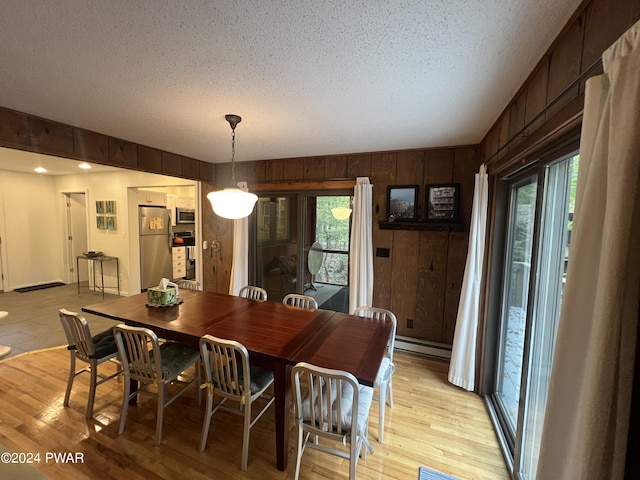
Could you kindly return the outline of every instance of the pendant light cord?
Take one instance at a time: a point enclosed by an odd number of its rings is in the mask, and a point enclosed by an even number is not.
[[[235,128],[232,128],[232,149],[231,154],[232,152],[231,160],[232,166],[231,164],[232,184],[232,188],[236,188],[235,175]]]

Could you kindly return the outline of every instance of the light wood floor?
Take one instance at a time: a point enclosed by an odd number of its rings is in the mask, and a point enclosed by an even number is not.
[[[293,479],[294,461],[294,434],[289,447],[289,467],[285,473],[275,469],[273,412],[267,412],[252,430],[247,473],[240,470],[242,432],[241,417],[219,411],[213,418],[207,449],[201,454],[198,450],[204,407],[197,407],[195,388],[177,400],[166,410],[163,445],[154,447],[156,405],[154,397],[142,396],[137,406],[130,407],[124,434],[117,437],[117,426],[120,410],[122,383],[116,380],[98,387],[94,416],[90,421],[84,420],[89,377],[85,374],[76,378],[69,408],[62,405],[68,371],[68,352],[62,347],[12,357],[0,362],[0,442],[13,452],[41,453],[41,462],[35,466],[52,479],[222,479]],[[446,382],[447,364],[420,356],[397,352],[394,379],[394,407],[387,409],[385,444],[377,443],[377,402],[372,406],[369,437],[376,453],[358,462],[357,475],[358,479],[417,479],[419,465],[462,479],[509,479],[508,474],[483,402],[478,396],[459,389]],[[308,449],[303,455],[301,479],[348,479],[348,465],[345,460]],[[65,464],[45,463],[46,452],[83,454],[85,463]]]

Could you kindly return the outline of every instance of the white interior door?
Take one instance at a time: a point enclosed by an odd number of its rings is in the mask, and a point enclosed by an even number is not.
[[[78,274],[80,283],[88,281],[89,275],[89,264],[92,262],[80,262],[78,272],[76,272],[76,260],[77,256],[88,250],[86,207],[86,197],[85,193],[68,193],[67,198],[68,251],[71,264],[69,270],[73,270],[71,281],[73,282],[78,281]]]

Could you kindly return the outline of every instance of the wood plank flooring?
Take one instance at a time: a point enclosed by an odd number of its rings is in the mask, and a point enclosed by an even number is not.
[[[291,435],[288,470],[282,473],[275,468],[274,424],[272,411],[266,413],[251,431],[248,471],[241,472],[242,421],[240,417],[220,411],[213,417],[207,448],[202,454],[198,450],[204,407],[198,407],[195,388],[178,398],[165,412],[164,438],[162,446],[154,446],[156,407],[155,397],[141,396],[137,406],[130,406],[123,436],[117,436],[123,382],[115,380],[98,387],[93,419],[88,421],[84,418],[88,391],[88,374],[76,377],[69,407],[62,406],[68,372],[68,353],[64,347],[13,356],[0,362],[0,442],[13,452],[40,453],[41,461],[35,466],[52,479],[129,479],[293,479],[294,465],[295,435]],[[446,379],[448,365],[439,361],[405,353],[395,353],[397,369],[393,377],[395,406],[386,410],[385,444],[377,443],[378,405],[375,401],[371,409],[369,437],[375,453],[358,462],[357,475],[358,479],[418,479],[418,467],[425,466],[461,479],[509,479],[508,473],[481,397],[450,385]],[[308,449],[302,458],[301,479],[348,479],[348,464],[345,460]],[[85,462],[63,464],[45,460],[46,452],[82,454]],[[114,367],[106,365],[105,372]]]

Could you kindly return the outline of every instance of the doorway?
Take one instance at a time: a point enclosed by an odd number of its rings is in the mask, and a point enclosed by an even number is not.
[[[250,282],[266,289],[270,300],[279,301],[288,293],[298,293],[314,297],[321,308],[344,312],[348,312],[349,294],[349,253],[352,192],[324,192],[282,193],[260,195],[250,223],[251,253]]]
[[[65,282],[68,284],[78,282],[88,282],[89,274],[90,262],[81,262],[76,272],[77,264],[76,260],[79,255],[88,250],[86,195],[84,192],[70,192],[68,193],[63,193],[65,203],[66,221],[65,236],[66,234],[65,248],[67,263],[65,270],[66,274]]]

